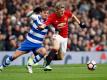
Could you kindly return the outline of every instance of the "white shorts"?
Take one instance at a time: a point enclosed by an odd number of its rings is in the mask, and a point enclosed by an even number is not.
[[[59,44],[60,46],[60,50],[62,53],[66,53],[67,47],[67,42],[68,38],[64,38],[58,34],[54,34],[52,38],[56,40]]]

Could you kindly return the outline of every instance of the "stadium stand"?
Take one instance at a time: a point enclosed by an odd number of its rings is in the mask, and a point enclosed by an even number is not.
[[[107,0],[70,0],[66,0],[67,8],[68,6],[76,16],[77,15],[80,20],[86,23],[87,27],[88,28],[82,29],[81,29],[77,23],[73,20],[69,20],[69,30],[68,49],[66,50],[71,51],[107,51]],[[48,6],[49,10],[51,10],[52,12],[53,6],[53,5],[59,1],[61,1],[59,0],[0,0],[0,51],[14,51],[20,44],[24,39],[26,35],[30,28],[30,22],[28,18],[26,16],[23,9],[22,10],[22,5],[26,4],[24,3],[29,3],[33,5],[34,7],[37,6]],[[65,0],[60,0],[63,1],[65,1]]]

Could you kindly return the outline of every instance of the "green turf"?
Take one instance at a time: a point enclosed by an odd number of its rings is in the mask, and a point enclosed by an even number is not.
[[[55,65],[53,67],[52,65],[53,69],[52,71],[44,72],[42,68],[40,68],[40,66],[33,67],[34,73],[32,74],[27,73],[27,71],[25,67],[26,66],[11,66],[6,68],[1,72],[0,73],[0,80],[107,80],[107,64],[99,64],[101,65],[97,65],[97,69],[94,71],[89,71],[86,67],[86,65]]]

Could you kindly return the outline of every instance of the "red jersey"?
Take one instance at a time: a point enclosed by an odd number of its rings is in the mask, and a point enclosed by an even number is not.
[[[60,30],[59,34],[63,37],[66,38],[68,37],[68,18],[71,17],[72,17],[72,12],[69,10],[65,10],[64,15],[60,17],[56,15],[58,14],[54,13],[50,14],[45,23],[48,27],[48,25],[53,25],[55,28]],[[57,25],[61,23],[65,23],[65,24],[62,28],[58,28],[59,26]]]

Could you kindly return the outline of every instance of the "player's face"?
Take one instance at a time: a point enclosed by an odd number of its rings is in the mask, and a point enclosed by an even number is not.
[[[46,19],[48,17],[49,13],[49,11],[44,11],[41,13],[42,17],[42,18]]]
[[[62,16],[64,13],[65,9],[66,8],[62,7],[61,8],[56,10],[57,14],[60,16]]]

